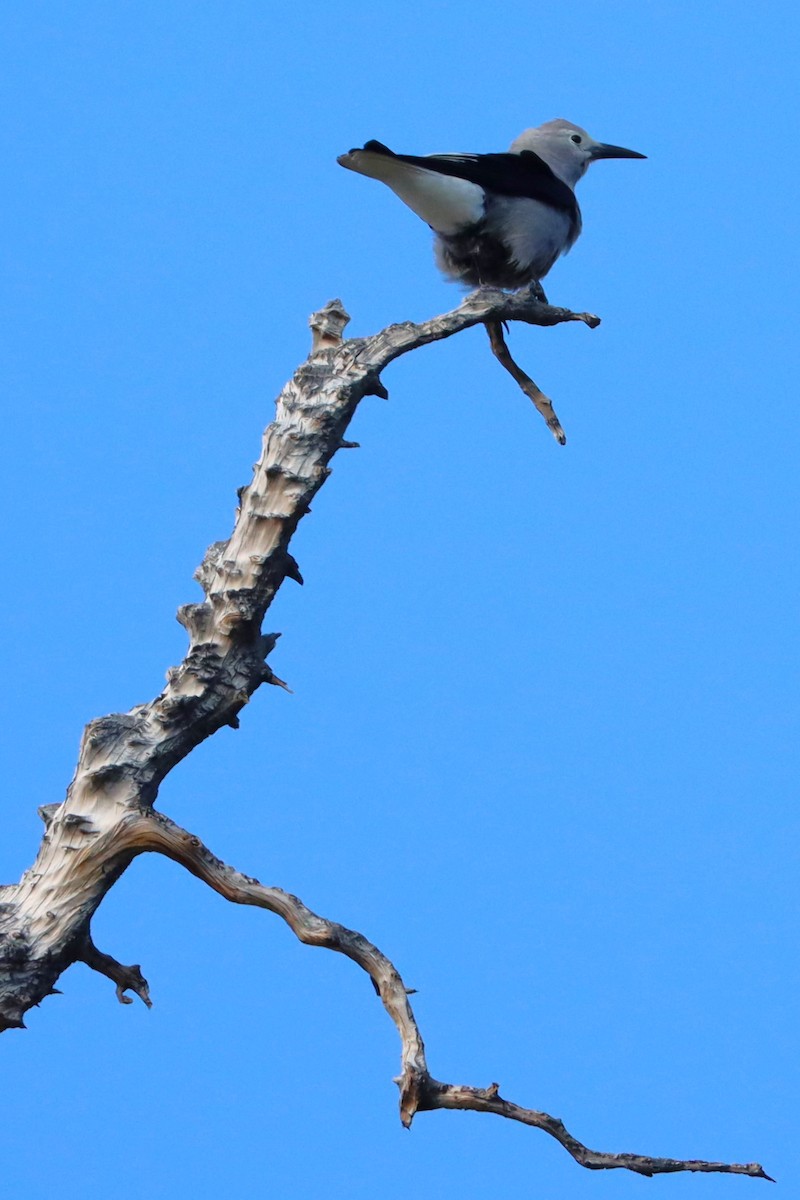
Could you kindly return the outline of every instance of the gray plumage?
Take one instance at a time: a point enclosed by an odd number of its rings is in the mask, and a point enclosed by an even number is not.
[[[338,158],[340,165],[385,183],[435,231],[435,258],[442,272],[450,278],[470,286],[484,285],[515,289],[529,284],[536,287],[560,255],[570,250],[581,230],[581,215],[573,189],[592,161],[607,158],[645,158],[637,152],[595,141],[582,128],[560,119],[524,131],[512,144],[508,153],[416,156],[395,154],[380,142],[373,141]]]

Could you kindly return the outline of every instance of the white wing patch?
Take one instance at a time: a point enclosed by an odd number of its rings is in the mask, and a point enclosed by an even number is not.
[[[386,183],[405,204],[438,233],[446,235],[455,234],[480,220],[484,214],[484,190],[478,184],[406,163],[389,156],[368,151],[356,150],[340,157],[340,164],[355,171]]]

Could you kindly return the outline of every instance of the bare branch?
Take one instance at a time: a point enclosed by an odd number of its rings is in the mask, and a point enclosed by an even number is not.
[[[552,401],[542,392],[531,378],[520,368],[511,355],[504,338],[502,324],[496,321],[487,321],[485,325],[488,333],[492,350],[498,360],[512,376],[522,390],[532,401],[556,439],[562,445],[566,444],[566,436],[553,407]]]
[[[624,1153],[606,1153],[589,1149],[570,1134],[561,1120],[543,1112],[527,1109],[499,1097],[499,1085],[495,1083],[484,1089],[432,1082],[435,1094],[432,1103],[420,1104],[420,1110],[430,1107],[493,1113],[542,1130],[557,1140],[580,1165],[592,1170],[625,1169],[644,1176],[685,1172],[737,1174],[775,1182],[758,1163],[730,1164],[700,1160],[684,1160]]]
[[[217,859],[200,840],[161,814],[145,814],[134,836],[139,848],[158,851],[177,862],[230,902],[263,908],[282,917],[302,943],[335,951],[351,959],[368,974],[401,1039],[401,1074],[396,1080],[400,1089],[400,1114],[403,1125],[409,1129],[417,1112],[445,1109],[492,1113],[539,1129],[556,1139],[581,1166],[594,1170],[624,1169],[646,1176],[683,1172],[739,1174],[771,1180],[759,1163],[735,1164],[656,1157],[625,1153],[607,1153],[589,1149],[568,1131],[561,1120],[543,1112],[525,1108],[501,1098],[497,1082],[484,1089],[440,1082],[429,1074],[423,1040],[408,997],[415,990],[407,988],[395,965],[362,934],[315,914],[297,897],[278,888],[266,886]]]

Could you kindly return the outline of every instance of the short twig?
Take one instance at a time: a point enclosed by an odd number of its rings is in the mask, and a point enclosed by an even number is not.
[[[98,950],[87,933],[80,952],[76,956],[76,961],[81,961],[94,970],[112,980],[116,985],[116,994],[120,1003],[127,1005],[133,1003],[132,998],[124,993],[128,990],[133,991],[148,1008],[152,1007],[148,983],[142,974],[139,964],[125,966],[110,956]]]
[[[542,392],[528,374],[522,370],[512,357],[505,341],[501,322],[492,320],[484,322],[489,337],[492,350],[496,358],[515,380],[523,392],[530,398],[558,442],[562,445],[566,444],[566,436],[553,407],[551,400]]]

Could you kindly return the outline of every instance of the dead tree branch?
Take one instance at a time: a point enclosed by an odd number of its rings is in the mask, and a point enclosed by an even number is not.
[[[125,966],[110,956],[98,950],[87,933],[83,946],[76,957],[76,961],[82,961],[92,969],[113,981],[116,985],[116,994],[119,1002],[126,1005],[134,1002],[126,993],[129,990],[134,992],[148,1008],[152,1007],[148,984],[142,973],[139,965]]]
[[[251,481],[238,491],[239,505],[230,539],[211,545],[195,575],[205,595],[201,602],[184,605],[177,614],[190,639],[184,661],[168,671],[166,687],[151,701],[93,721],[84,730],[76,771],[63,803],[41,806],[45,830],[35,862],[17,884],[0,887],[0,1031],[24,1027],[24,1013],[54,991],[57,978],[73,962],[82,961],[114,981],[121,1003],[130,1003],[129,990],[150,1006],[149,987],[138,966],[127,967],[93,946],[90,921],[109,890],[138,854],[155,851],[175,860],[228,900],[262,907],[281,916],[301,941],[345,954],[368,973],[401,1038],[400,1113],[407,1128],[418,1111],[446,1108],[491,1112],[540,1128],[557,1139],[580,1164],[592,1169],[623,1168],[645,1175],[678,1171],[723,1172],[769,1178],[758,1164],[739,1165],[598,1153],[577,1142],[556,1118],[503,1101],[496,1083],[485,1089],[444,1084],[430,1076],[420,1033],[402,980],[393,964],[364,936],[314,914],[293,895],[263,885],[218,861],[199,841],[153,809],[160,784],[169,771],[207,737],[225,725],[237,727],[239,711],[263,682],[287,688],[266,662],[280,635],[261,633],[263,618],[285,577],[302,584],[300,569],[288,549],[293,533],[331,471],[328,464],[338,450],[354,446],[343,437],[360,401],[367,395],[387,396],[380,372],[400,355],[478,324],[486,324],[495,353],[535,403],[560,441],[564,436],[548,401],[507,353],[500,323],[510,321],[546,326],[573,320],[595,327],[599,318],[542,304],[532,296],[480,290],[453,311],[420,324],[393,325],[369,338],[343,339],[348,317],[338,300],[312,316],[313,350],[278,396],[275,420],[268,426]]]
[[[511,355],[504,338],[502,324],[497,321],[487,321],[486,326],[492,350],[498,360],[533,403],[560,445],[566,444],[566,436],[554,409],[552,402],[538,387],[528,374],[520,368]]]

